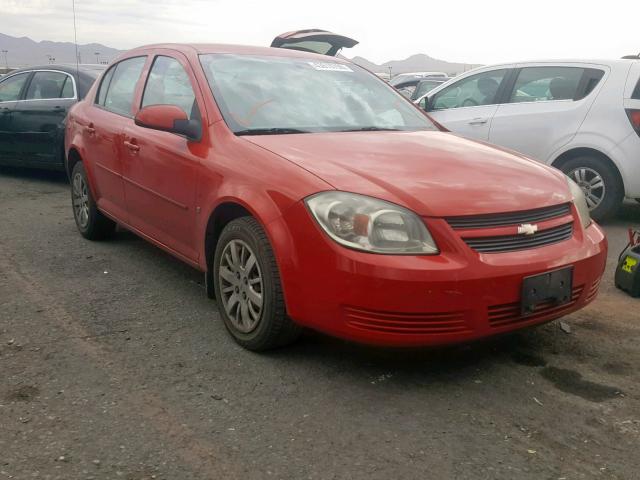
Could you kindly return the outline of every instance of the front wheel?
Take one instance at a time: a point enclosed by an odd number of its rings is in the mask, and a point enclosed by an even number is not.
[[[73,210],[75,222],[80,233],[86,238],[92,240],[98,240],[106,238],[113,234],[116,226],[115,222],[103,215],[98,209],[95,200],[92,195],[88,182],[86,172],[82,163],[78,161],[73,169],[71,177],[71,190]]]
[[[581,187],[586,199],[592,218],[599,221],[613,216],[622,202],[624,195],[624,187],[617,172],[607,163],[596,157],[588,156],[582,156],[571,159],[562,165],[561,170]]]
[[[232,221],[223,229],[217,244],[213,264],[213,273],[216,299],[219,303],[219,310],[226,327],[237,343],[250,350],[259,351],[282,346],[292,342],[300,335],[302,329],[287,317],[277,264],[269,241],[263,229],[255,219],[247,216]]]

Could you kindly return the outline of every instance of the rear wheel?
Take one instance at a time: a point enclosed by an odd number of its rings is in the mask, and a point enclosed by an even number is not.
[[[85,169],[81,162],[77,162],[73,169],[71,177],[71,190],[74,218],[79,232],[86,238],[92,240],[98,240],[106,238],[113,234],[116,226],[115,222],[103,215],[98,209],[89,187]]]
[[[213,263],[215,284],[215,296],[219,304],[219,310],[226,327],[236,341],[245,348],[256,351],[265,350],[285,345],[296,340],[302,329],[287,317],[277,264],[269,240],[259,223],[253,217],[241,217],[231,222],[223,229],[217,244]]]
[[[624,197],[624,188],[617,171],[606,162],[599,158],[591,156],[582,156],[571,159],[562,165],[561,170],[580,186],[585,196],[592,217],[598,221],[611,217],[615,214]]]

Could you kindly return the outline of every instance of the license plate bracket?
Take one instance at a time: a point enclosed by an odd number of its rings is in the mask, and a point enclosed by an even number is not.
[[[523,278],[522,289],[521,315],[525,316],[535,312],[538,305],[550,303],[555,306],[563,305],[571,301],[573,285],[573,266],[572,266]]]

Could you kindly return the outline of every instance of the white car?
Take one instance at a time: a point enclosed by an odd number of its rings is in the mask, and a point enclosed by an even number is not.
[[[607,61],[548,61],[498,65],[474,69],[450,80],[416,101],[431,117],[450,130],[463,136],[488,142],[517,151],[529,157],[561,169],[582,187],[594,218],[601,219],[613,214],[625,196],[640,199],[640,59],[635,58]]]

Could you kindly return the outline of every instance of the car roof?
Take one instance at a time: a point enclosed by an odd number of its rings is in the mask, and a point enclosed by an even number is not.
[[[53,70],[60,71],[71,74],[77,73],[78,70],[80,73],[95,72],[100,72],[104,70],[108,67],[107,65],[91,64],[81,64],[77,66],[74,64],[48,64],[44,65],[37,65],[19,68],[9,73],[14,74],[27,71],[40,70]]]
[[[520,66],[534,64],[579,64],[604,65],[614,67],[620,65],[629,65],[629,62],[639,61],[636,59],[576,59],[578,58],[568,59],[541,59],[521,61],[517,61],[486,65],[480,66],[466,72],[489,68],[512,67],[516,65]]]
[[[123,54],[123,57],[129,57],[138,53],[144,53],[149,50],[158,49],[167,49],[172,50],[186,54],[225,54],[256,55],[286,57],[307,58],[318,60],[345,63],[350,63],[348,60],[337,57],[328,57],[324,55],[296,50],[279,48],[224,44],[193,44],[167,43],[165,44],[154,44],[142,46],[128,51]]]

